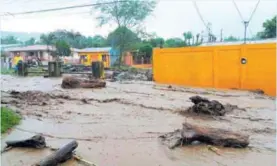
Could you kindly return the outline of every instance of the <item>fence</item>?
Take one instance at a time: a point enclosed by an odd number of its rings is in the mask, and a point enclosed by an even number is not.
[[[276,43],[269,43],[265,44],[251,44],[243,45],[221,46],[194,47],[178,48],[154,49],[153,58],[153,70],[154,80],[159,83],[193,86],[232,89],[262,90],[267,94],[274,96],[276,96]]]

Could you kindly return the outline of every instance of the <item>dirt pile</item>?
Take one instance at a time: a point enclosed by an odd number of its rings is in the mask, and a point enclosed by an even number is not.
[[[102,80],[96,79],[89,79],[89,80],[77,78],[72,76],[68,76],[70,77],[64,77],[62,81],[61,87],[65,89],[83,88],[101,88],[106,87],[106,82]]]
[[[173,148],[180,146],[187,145],[191,145],[195,142],[206,143],[204,144],[219,146],[227,147],[240,148],[244,148],[248,146],[249,144],[249,136],[222,129],[209,128],[201,127],[189,124],[190,123],[184,123],[182,128],[166,134],[159,137],[163,143],[172,149]]]
[[[224,105],[219,102],[215,100],[213,100],[211,101],[206,98],[205,98],[198,96],[193,96],[191,97],[190,98],[191,102],[195,103],[194,104],[193,106],[188,109],[188,111],[190,111],[194,112],[198,114],[206,114],[218,116],[223,116],[228,110],[229,109],[225,109]]]

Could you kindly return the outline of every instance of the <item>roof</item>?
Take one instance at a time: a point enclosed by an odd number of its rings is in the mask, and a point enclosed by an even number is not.
[[[44,51],[48,50],[53,51],[56,49],[52,46],[42,45],[31,45],[29,46],[24,46],[18,47],[8,48],[5,50],[10,52],[14,51]]]
[[[21,44],[0,44],[0,48],[3,49],[14,47],[17,47],[23,45]]]
[[[10,48],[6,48],[5,51],[11,52],[18,51],[48,51],[46,50],[54,51],[56,50],[55,46],[39,45],[32,45],[30,46],[23,46]],[[71,51],[74,52],[79,52],[80,49],[72,48],[71,47]]]
[[[93,47],[95,48],[90,48],[78,49],[78,52],[108,52],[113,48],[109,47]]]

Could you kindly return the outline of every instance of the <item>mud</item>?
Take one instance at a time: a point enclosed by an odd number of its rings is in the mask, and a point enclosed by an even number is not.
[[[66,90],[61,88],[62,78],[49,78],[35,77],[19,78],[8,76],[2,76],[2,99],[1,103],[14,109],[23,116],[22,123],[8,134],[1,136],[2,147],[6,140],[15,140],[28,138],[36,134],[42,134],[46,139],[47,144],[53,148],[57,148],[73,139],[77,140],[79,145],[77,150],[77,154],[97,165],[170,165],[174,166],[185,165],[220,165],[257,166],[264,165],[266,160],[267,165],[276,165],[275,160],[276,149],[275,144],[276,129],[275,124],[275,101],[271,98],[263,95],[250,92],[233,90],[227,91],[218,91],[210,89],[171,87],[174,91],[163,85],[155,85],[151,82],[130,81],[120,82],[108,82],[105,89],[70,89]],[[204,145],[196,145],[170,150],[159,142],[158,137],[179,128],[183,122],[194,124],[205,127],[220,128],[242,133],[250,136],[249,148],[239,150],[230,148],[218,148],[222,155],[218,155],[212,152]],[[224,105],[233,105],[233,111],[216,120],[212,118],[190,114],[181,116],[179,112],[188,108],[194,104],[188,98],[197,94],[218,101]],[[51,153],[47,150],[19,149],[13,149],[10,151],[2,154],[2,165],[31,165]],[[68,161],[65,165],[78,165],[77,161]],[[10,94],[11,90],[19,91],[18,95]],[[34,104],[33,100],[41,104]],[[26,97],[20,96],[24,93]]]

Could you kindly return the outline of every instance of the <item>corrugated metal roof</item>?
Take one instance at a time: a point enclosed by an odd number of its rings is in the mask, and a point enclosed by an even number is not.
[[[26,46],[18,47],[8,48],[4,50],[6,51],[10,51],[8,52],[15,51],[46,51],[47,49],[51,51],[54,51],[55,49],[55,47],[51,46],[46,47],[48,46],[46,45],[29,45],[31,46]]]
[[[33,45],[29,46],[23,46],[19,47],[7,48],[4,50],[9,52],[16,51],[46,51],[48,48],[50,51],[54,51],[56,50],[55,46],[48,46],[47,48],[47,45]],[[79,52],[80,50],[81,49],[71,48],[71,51],[74,52]]]
[[[92,48],[88,48],[82,49],[78,49],[78,52],[109,52],[111,49],[111,47],[96,47]]]
[[[17,47],[23,45],[21,44],[0,44],[0,48],[4,48],[2,49],[6,48]]]

